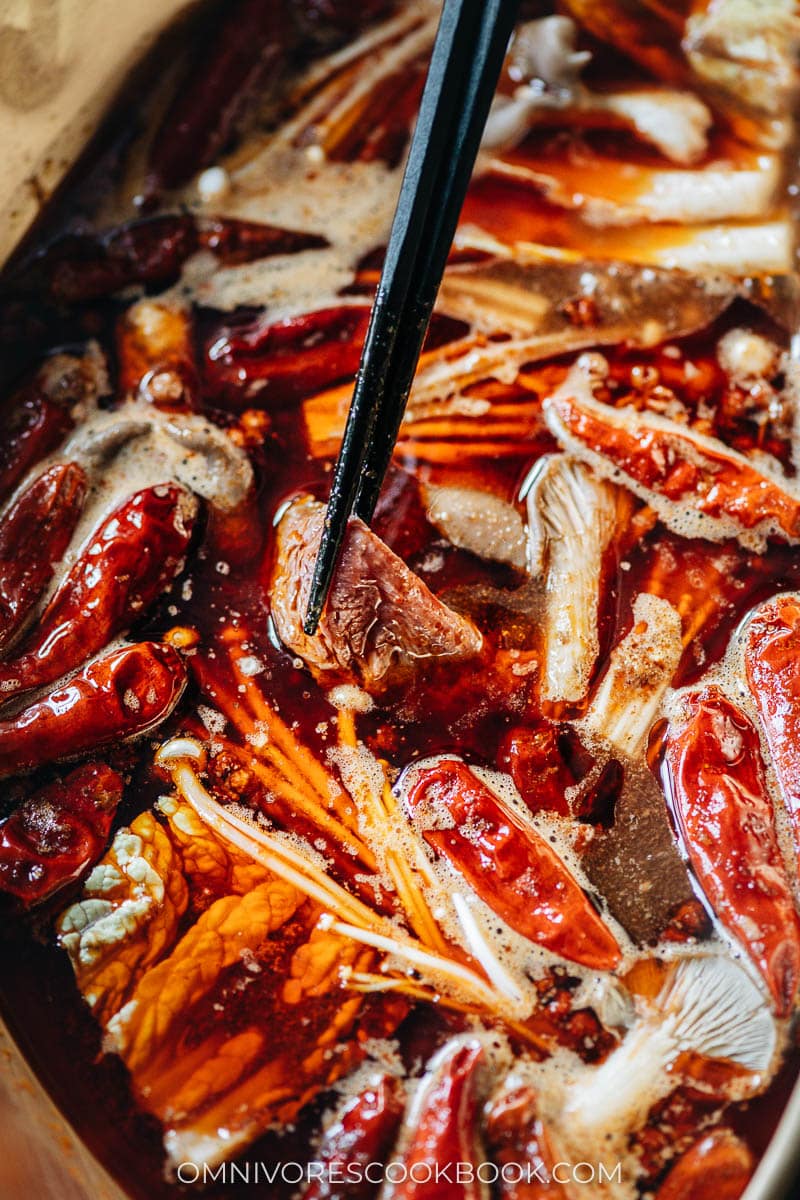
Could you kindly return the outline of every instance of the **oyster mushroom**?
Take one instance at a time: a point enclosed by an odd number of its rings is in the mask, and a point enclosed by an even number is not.
[[[83,426],[68,440],[63,453],[81,458],[86,464],[95,469],[101,469],[131,442],[150,433],[151,423],[146,414],[123,411],[99,414]]]
[[[485,559],[508,564],[522,570],[526,567],[526,541],[524,525],[518,511],[510,504],[489,492],[480,489],[458,486],[429,486],[423,488],[423,496],[429,521],[452,544]]]
[[[682,960],[653,1001],[641,1001],[639,1016],[620,1044],[598,1067],[585,1067],[565,1089],[560,1124],[567,1137],[580,1143],[582,1155],[588,1156],[588,1147],[608,1148],[642,1126],[651,1107],[681,1083],[680,1056],[688,1052],[709,1059],[728,1062],[748,1073],[730,1085],[739,1100],[764,1088],[777,1059],[778,1027],[760,990],[742,968],[728,958],[716,955]]]
[[[243,502],[253,483],[252,467],[245,453],[220,429],[204,418],[191,414],[172,415],[163,423],[163,434],[180,452],[175,457],[173,468],[176,479],[221,510],[230,511]]]
[[[220,511],[229,512],[241,505],[252,489],[253,471],[246,452],[234,443],[222,429],[197,414],[162,411],[142,399],[128,402],[113,412],[96,411],[68,441],[62,451],[105,479],[130,473],[153,486],[169,480],[183,484]]]
[[[569,455],[557,454],[541,459],[528,495],[529,557],[532,571],[542,578],[545,591],[545,641],[542,687],[546,700],[577,703],[585,696],[599,651],[597,624],[604,555],[630,512],[630,504],[622,489],[595,476],[591,469]]]

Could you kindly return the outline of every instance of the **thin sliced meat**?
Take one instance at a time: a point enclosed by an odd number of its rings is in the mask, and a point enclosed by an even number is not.
[[[475,626],[440,602],[421,581],[363,522],[354,518],[350,524],[339,563],[317,633],[311,638],[302,631],[314,565],[324,523],[325,505],[304,496],[289,506],[278,527],[276,561],[270,585],[272,614],[280,640],[316,674],[343,677],[372,689],[386,684],[409,672],[418,661],[434,658],[464,659],[478,654],[483,640]]]

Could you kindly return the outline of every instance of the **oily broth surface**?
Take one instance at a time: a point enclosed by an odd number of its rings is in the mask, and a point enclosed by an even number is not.
[[[325,234],[330,248],[221,270],[208,255],[198,255],[186,265],[180,283],[158,299],[163,302],[228,311],[242,305],[267,305],[271,320],[339,303],[361,260],[385,240],[400,179],[399,169],[379,163],[324,163],[306,150],[256,139],[229,167],[229,193],[213,206],[214,214],[265,221]],[[29,944],[28,930],[11,924],[7,944],[18,966],[3,990],[3,1002],[21,1034],[22,1012],[30,1032],[22,1034],[50,1087],[103,1158],[110,1160],[151,1200],[176,1194],[160,1177],[158,1139],[146,1119],[132,1112],[122,1071],[106,1060],[89,1069],[98,1041],[59,955],[48,945]],[[268,532],[260,570],[199,553],[141,630],[158,634],[177,624],[194,625],[212,649],[220,627],[234,617],[246,626],[252,655],[264,668],[258,673],[286,719],[295,723],[308,743],[324,754],[334,743],[336,711],[325,695],[270,638],[264,590],[269,559]],[[467,721],[460,710],[458,677],[431,684],[411,712],[402,697],[388,713],[364,713],[364,737],[380,734],[379,725],[395,723],[396,737],[386,756],[398,772],[411,763],[443,753],[462,752],[491,787],[524,816],[520,798],[507,776],[490,769],[496,747],[511,718],[490,710]],[[295,491],[308,489],[324,497],[331,464],[310,458],[295,414],[276,412],[259,478],[261,526],[269,531],[280,504]],[[448,546],[419,515],[414,558],[434,590],[487,586],[510,591],[514,576]],[[148,479],[152,466],[134,449],[113,461],[90,511],[92,524]],[[502,928],[481,901],[474,905],[501,961],[512,973],[540,973],[553,959]],[[592,892],[592,880],[584,876],[566,820],[539,813],[533,823]],[[287,1157],[291,1146],[302,1147],[323,1103],[318,1104],[279,1143],[273,1135],[251,1148],[246,1158]],[[742,677],[734,641],[710,673],[741,703]],[[613,632],[606,641],[616,644],[629,619],[624,573],[618,572],[610,590],[619,603],[608,619]],[[149,744],[138,765],[137,806],[148,807],[162,786],[149,769]],[[506,497],[514,500],[531,460],[523,453],[500,468]],[[534,1073],[539,1087],[561,1089],[570,1067],[558,1055]],[[764,558],[775,563],[770,586],[796,587],[795,571],[782,551],[767,550]],[[409,535],[384,513],[380,531],[389,544],[402,545]],[[644,954],[617,923],[612,924],[629,966]],[[645,953],[666,960],[684,953],[673,941],[648,946]],[[111,1132],[97,1124],[101,1098],[117,1119],[118,1129]],[[432,1017],[430,1034],[419,1041],[430,1051],[444,1035]],[[143,1151],[133,1162],[120,1134],[131,1132]],[[179,200],[200,212],[205,205],[193,186]],[[65,1013],[63,1037],[50,1027],[53,1008]],[[588,994],[593,973],[570,966]],[[407,479],[400,486],[418,508],[415,481]],[[444,889],[455,883],[447,867],[435,867]],[[673,526],[697,531],[676,508]],[[713,933],[703,950],[726,947],[725,941]],[[498,464],[486,463],[486,475],[497,488]],[[362,1077],[357,1073],[339,1092],[354,1092]],[[507,1064],[507,1047],[496,1050],[498,1066]],[[607,749],[600,744],[588,747],[601,759]],[[782,843],[788,858],[787,829],[781,824]],[[65,1082],[78,1063],[74,1089]],[[397,1043],[390,1041],[385,1053],[398,1055]],[[88,523],[76,536],[76,548],[88,531]]]

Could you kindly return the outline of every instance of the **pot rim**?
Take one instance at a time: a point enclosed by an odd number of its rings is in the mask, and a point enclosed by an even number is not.
[[[800,1169],[800,1076],[798,1076],[788,1101],[751,1181],[742,1196],[743,1200],[788,1200],[792,1186]]]

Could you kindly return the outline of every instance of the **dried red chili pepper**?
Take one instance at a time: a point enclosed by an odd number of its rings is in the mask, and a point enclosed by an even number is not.
[[[151,193],[182,186],[201,169],[211,163],[235,131],[251,100],[266,83],[278,78],[297,37],[288,0],[237,0],[223,9],[189,63],[187,75],[167,111],[150,147],[148,167],[148,187]]]
[[[370,1200],[381,1177],[375,1172],[389,1157],[404,1110],[404,1102],[399,1082],[388,1076],[382,1076],[378,1083],[365,1089],[346,1107],[340,1118],[326,1133],[315,1161],[321,1168],[321,1172],[302,1193],[303,1200]]]
[[[796,848],[800,851],[800,597],[790,594],[774,597],[757,608],[747,626],[744,659],[749,687],[757,706],[784,802],[791,820]]]
[[[123,793],[124,783],[119,774],[103,763],[90,763],[79,767],[64,778],[34,793],[9,817],[0,823],[0,889],[16,896],[29,904],[45,899],[73,880],[98,859],[106,844],[114,815]]]
[[[59,445],[74,426],[71,408],[86,397],[87,383],[81,359],[58,355],[43,365],[30,382],[19,389],[4,407],[3,417],[5,433],[0,450],[0,501],[11,494],[31,468]]]
[[[498,1200],[552,1200],[557,1196],[564,1197],[564,1185],[552,1180],[552,1172],[556,1160],[545,1129],[537,1113],[536,1095],[531,1088],[522,1086],[502,1094],[491,1106],[486,1119],[486,1138],[493,1160],[499,1167]]]
[[[0,524],[0,649],[4,648],[23,627],[35,604],[50,582],[55,564],[63,558],[84,505],[87,484],[84,471],[76,462],[53,466],[38,476],[15,501]]]
[[[301,251],[324,248],[329,245],[327,239],[319,234],[307,233],[255,222],[227,218],[203,219],[198,225],[198,240],[201,247],[214,253],[223,265],[228,266],[240,264],[276,255],[297,253]]]
[[[602,970],[613,969],[622,957],[614,937],[571,874],[550,845],[459,761],[446,759],[420,771],[408,793],[408,804],[412,812],[429,805],[445,809],[457,824],[452,828],[424,831],[424,837],[439,854],[448,859],[481,898],[515,931],[569,960]]]
[[[216,398],[240,407],[261,404],[283,404],[309,395],[336,382],[355,375],[369,318],[369,308],[362,306],[343,305],[267,324],[261,321],[243,328],[229,330],[216,337],[207,349],[204,367],[208,387]]]
[[[559,745],[559,731],[555,725],[544,725],[537,728],[512,728],[503,740],[498,755],[498,768],[510,773],[521,796],[532,812],[551,811],[569,817],[570,808],[565,795],[566,789],[574,786],[576,779],[563,758]]]
[[[52,682],[91,657],[129,627],[163,591],[181,567],[191,534],[196,507],[193,496],[177,485],[149,487],[129,498],[102,523],[43,613],[34,635],[18,658],[0,664],[0,687],[5,697]]]
[[[757,732],[747,717],[713,686],[684,698],[681,718],[670,725],[666,743],[665,760],[669,790],[678,828],[694,873],[719,920],[743,946],[769,987],[779,1016],[789,1015],[800,983],[800,927],[778,843]]]
[[[677,1160],[656,1194],[656,1200],[707,1200],[710,1186],[713,1190],[714,1200],[739,1200],[754,1171],[753,1155],[747,1146],[729,1130],[721,1128],[712,1131],[697,1142]]]
[[[69,234],[54,243],[31,265],[31,279],[44,278],[45,286],[54,300],[71,304],[88,302],[109,296],[122,289],[136,284],[166,286],[177,279],[186,260],[200,248],[212,251],[223,265],[235,265],[278,254],[290,254],[327,245],[326,239],[318,235],[254,222],[223,218],[199,219],[187,214],[166,214],[130,222],[99,234]]]
[[[177,704],[186,682],[186,673],[182,658],[169,646],[148,641],[114,651],[86,666],[80,673],[15,716],[0,722],[0,778],[29,770],[147,733],[164,720]]]
[[[199,248],[195,220],[189,215],[165,215],[127,223],[104,234],[68,235],[52,245],[37,266],[44,274],[52,296],[61,302],[78,303],[102,298],[133,284],[166,284],[178,278],[183,262]]]
[[[208,340],[203,365],[204,382],[207,392],[218,402],[237,408],[288,404],[355,376],[369,319],[369,306],[359,303],[339,305],[271,322],[262,318],[220,330]],[[441,314],[434,314],[425,344],[427,350],[443,345],[464,333],[465,325]]]
[[[485,1053],[480,1041],[471,1039],[458,1042],[450,1053],[434,1065],[430,1081],[422,1084],[423,1092],[413,1112],[413,1131],[402,1158],[403,1178],[391,1191],[393,1200],[486,1200],[486,1186],[477,1175],[483,1156],[478,1139],[479,1072],[485,1061]],[[462,1179],[457,1178],[460,1163]]]
[[[800,502],[768,475],[760,471],[744,457],[711,438],[702,438],[661,419],[626,408],[618,410],[588,397],[576,397],[563,388],[545,401],[545,412],[553,432],[570,447],[576,442],[611,462],[632,483],[716,520],[728,519],[744,530],[781,534],[791,541],[800,540]]]

